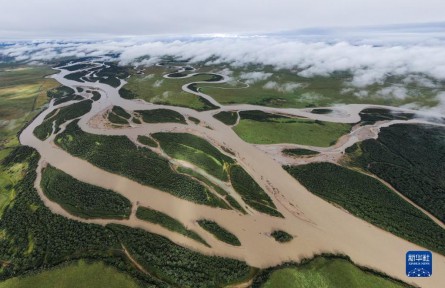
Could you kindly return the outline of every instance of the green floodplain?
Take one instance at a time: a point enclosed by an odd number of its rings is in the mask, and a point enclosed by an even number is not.
[[[179,246],[160,236],[140,230],[112,224],[106,227],[72,221],[51,213],[41,201],[32,185],[39,156],[34,150],[19,145],[16,134],[39,110],[52,96],[61,103],[75,98],[70,91],[56,90],[59,83],[42,77],[54,72],[47,66],[13,66],[0,66],[0,114],[2,121],[0,127],[0,240],[0,258],[3,264],[0,273],[0,287],[145,287],[150,284],[156,287],[222,287],[254,278],[253,287],[366,287],[410,287],[374,272],[365,270],[342,258],[319,257],[300,265],[290,264],[272,269],[258,270],[239,261],[225,258],[205,256]],[[363,142],[348,150],[348,166],[361,171],[325,165],[293,167],[285,168],[315,194],[339,205],[356,215],[395,234],[443,254],[445,250],[443,245],[444,233],[437,226],[372,178],[360,174],[365,170],[389,182],[402,193],[441,219],[445,216],[438,208],[442,203],[435,190],[428,190],[434,202],[418,196],[416,183],[410,182],[410,177],[421,177],[424,185],[435,185],[438,173],[439,159],[433,159],[435,154],[442,153],[443,129],[437,130],[410,125],[410,131],[383,129],[382,138],[374,143]],[[89,135],[81,131],[74,122],[56,140],[57,145],[71,153],[109,171],[121,174],[144,184],[160,187],[177,196],[194,202],[230,209],[229,205],[208,191],[217,189],[189,171],[185,173],[172,169],[168,163],[145,149],[136,149],[134,144],[119,137]],[[240,88],[242,84],[199,84],[195,88],[214,97],[221,103],[248,103],[279,107],[303,107],[333,104],[335,95],[349,78],[344,75],[297,80],[307,83],[305,93],[319,93],[307,95],[298,90],[279,92],[292,78],[283,71],[271,72],[272,76],[266,80],[252,83],[249,89]],[[233,129],[247,142],[264,144],[277,143],[293,143],[323,147],[333,145],[338,138],[350,130],[350,125],[291,118],[281,115],[266,115],[240,111],[240,123]],[[246,203],[256,210],[276,216],[281,216],[267,195],[241,167],[229,161],[202,141],[177,137],[175,144],[184,144],[183,150],[168,148],[172,156],[192,162],[218,177],[230,181]],[[211,80],[212,76],[203,74],[186,79],[163,79],[164,67],[145,68],[145,75],[132,75],[123,93],[130,98],[141,98],[150,102],[206,110],[214,108],[197,96],[183,92],[180,87],[187,82]],[[128,203],[118,197],[110,202],[92,203],[87,195],[60,194],[53,188],[52,194],[59,203],[77,206],[83,202],[85,210],[72,209],[73,214],[94,217],[127,217],[129,210]],[[200,241],[198,237],[176,220],[150,208],[139,208],[138,217]],[[58,180],[58,188],[75,185],[85,191],[93,191],[98,188],[65,176],[49,167],[44,174],[49,188]],[[412,84],[410,95],[423,105],[432,107],[436,103],[430,90]],[[145,122],[185,122],[185,118],[169,113],[160,113],[153,115],[138,111]],[[207,222],[202,222],[215,236],[237,246],[237,238],[226,229]],[[60,123],[86,113],[89,109],[79,111],[74,104],[55,117]],[[159,145],[164,149],[166,139],[152,135],[138,138],[140,142],[150,147]],[[114,75],[128,73],[113,66],[98,76],[114,76],[104,82],[116,87],[118,80]],[[428,228],[426,237],[408,231],[397,219],[406,219],[415,217],[411,231]],[[170,183],[163,179],[148,179],[138,171],[151,171],[156,176],[167,173],[176,180]],[[124,254],[123,247],[151,274],[147,276],[136,269]],[[401,105],[410,99],[400,100],[371,97],[369,101],[380,104]],[[402,208],[392,214],[384,207],[377,207],[376,200],[387,201]],[[114,107],[111,114],[115,121],[129,120],[128,113]],[[228,125],[235,124],[238,112],[215,117]],[[340,93],[343,103],[362,103],[350,92]],[[116,147],[121,147],[113,161],[102,161],[104,155]],[[274,235],[278,242],[292,241],[291,236],[282,230]],[[415,151],[424,157],[430,151],[432,156],[423,160],[413,157],[412,147],[422,147]],[[391,169],[401,163],[406,164],[408,159],[415,159],[404,171]],[[277,81],[277,93],[263,87],[269,81]],[[376,187],[373,197],[364,194],[364,185]],[[407,140],[407,146],[395,148],[397,136]],[[99,193],[111,201],[113,191],[104,191],[99,189]],[[177,187],[185,184],[193,193],[180,192]],[[145,166],[140,159],[147,159],[160,165]],[[48,136],[49,127],[42,127],[42,140]],[[305,151],[288,151],[297,156],[312,153]],[[194,152],[193,159],[183,158],[191,148]],[[369,88],[371,94],[382,87],[377,85]],[[218,67],[207,67],[200,71],[215,71]],[[420,136],[408,141],[412,133]],[[243,211],[225,198],[233,208]],[[235,70],[235,76],[240,77],[242,71]],[[253,135],[261,130],[266,136]],[[229,94],[225,89],[230,85],[233,89]],[[386,155],[390,161],[378,161]],[[424,142],[432,137],[434,141],[430,144]],[[124,152],[129,158],[118,158]],[[136,164],[137,170],[126,169]],[[323,177],[319,178],[319,171],[324,171]],[[19,223],[28,223],[26,229]],[[230,164],[228,168],[223,169],[226,162]]]
[[[128,275],[112,267],[101,262],[93,262],[89,263],[83,260],[79,260],[71,263],[63,264],[52,269],[38,273],[28,274],[23,276],[12,278],[0,283],[0,288],[33,288],[37,287],[46,288],[58,288],[62,287],[69,288],[82,288],[86,287],[109,288],[139,288],[143,286]]]
[[[324,147],[331,146],[335,144],[339,137],[349,132],[352,127],[350,124],[346,124],[330,122],[325,122],[301,118],[293,118],[285,116],[265,113],[260,111],[243,111],[239,113],[241,118],[240,122],[233,129],[241,138],[247,142],[257,144],[269,144],[288,143]]]
[[[403,77],[390,76],[385,81],[362,87],[357,87],[352,84],[352,75],[347,72],[339,72],[326,76],[316,76],[306,77],[298,75],[298,71],[292,71],[288,69],[275,69],[269,66],[263,66],[251,65],[243,67],[232,67],[228,64],[212,65],[204,65],[204,63],[196,63],[192,65],[197,69],[193,73],[219,72],[226,69],[232,72],[230,76],[232,80],[227,83],[220,84],[208,83],[195,85],[195,90],[210,95],[221,104],[251,104],[265,106],[287,108],[298,108],[328,106],[339,104],[373,104],[393,106],[399,106],[414,102],[417,106],[434,107],[439,103],[436,97],[438,88],[424,85],[421,81],[408,81]],[[198,97],[182,91],[181,86],[194,81],[210,81],[212,76],[204,74],[182,79],[178,78],[172,79],[163,78],[163,75],[174,71],[175,68],[166,66],[152,66],[144,69],[144,73],[132,75],[129,82],[125,87],[133,96],[154,103],[191,107],[198,110],[209,109]],[[397,97],[394,91],[401,87],[406,88],[406,98]],[[259,71],[263,75],[257,78],[248,75]],[[444,85],[432,79],[428,79],[437,86]],[[190,72],[186,71],[181,75],[185,75]]]
[[[283,265],[284,267],[270,270],[259,275],[252,287],[271,288],[279,288],[283,287],[290,288],[326,288],[337,287],[360,288],[393,288],[412,287],[408,285],[386,278],[371,272],[363,270],[344,258],[326,257],[320,256],[303,264],[297,265]]]

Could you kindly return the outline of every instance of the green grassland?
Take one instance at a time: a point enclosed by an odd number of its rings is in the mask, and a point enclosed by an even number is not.
[[[20,129],[38,113],[43,105],[48,102],[47,92],[59,85],[57,81],[43,77],[49,75],[56,71],[47,66],[27,66],[11,64],[5,64],[0,66],[0,162],[10,154],[14,149],[20,145],[16,135]],[[9,203],[14,200],[16,193],[14,186],[17,183],[25,176],[24,172],[28,166],[25,162],[7,167],[0,163],[0,216]]]
[[[268,144],[289,143],[323,147],[327,147],[335,144],[339,137],[349,132],[351,128],[350,124],[337,123],[331,122],[325,122],[300,118],[293,118],[265,113],[260,111],[243,111],[239,113],[241,117],[240,123],[233,128],[236,133],[246,142],[257,144]]]
[[[188,176],[175,172],[171,167],[167,159],[162,158],[146,147],[138,147],[130,140],[124,136],[111,136],[97,135],[86,133],[78,127],[76,121],[68,125],[65,131],[57,136],[55,142],[63,149],[67,151],[74,156],[82,158],[97,166],[110,172],[122,175],[142,184],[158,188],[180,198],[202,204],[224,208],[228,208],[226,204],[198,182]]]
[[[18,287],[27,288],[58,288],[62,287],[67,288],[81,288],[85,287],[110,288],[133,288],[142,287],[139,283],[127,275],[110,266],[106,265],[102,262],[93,262],[89,263],[81,260],[67,264],[63,264],[52,269],[41,272],[13,278],[0,283],[0,288],[14,288]]]
[[[312,163],[307,165],[297,166],[288,166],[284,168],[312,193],[330,202],[338,205],[366,221],[409,241],[445,255],[445,230],[440,227],[429,218],[416,208],[407,202],[379,181],[371,177],[355,171],[330,163]]]
[[[69,212],[74,215],[84,218],[112,218],[123,219],[129,217],[131,210],[131,204],[129,200],[117,193],[113,191],[85,183],[79,181],[62,171],[50,166],[43,169],[41,184],[44,193],[49,199],[56,202]]]
[[[184,133],[154,133],[152,136],[159,141],[161,148],[170,156],[177,159],[187,161],[196,165],[212,175],[224,181],[228,181],[228,176],[227,171],[230,165],[234,163],[234,160],[221,152],[205,140],[195,135]]]
[[[0,151],[2,155],[2,158],[0,158],[0,217],[9,204],[13,201],[16,195],[16,191],[14,187],[18,182],[22,180],[28,167],[28,163],[15,163],[11,165],[5,165],[3,162],[4,159],[7,159],[15,150],[5,149]]]
[[[199,63],[195,65],[198,72],[218,72],[225,68],[232,70],[232,80],[227,83],[219,84],[206,83],[193,85],[190,89],[210,95],[221,104],[250,104],[275,107],[290,108],[298,108],[328,106],[339,104],[372,104],[396,106],[400,106],[410,103],[423,107],[435,107],[439,102],[436,96],[443,87],[442,83],[429,79],[440,87],[426,87],[422,82],[406,81],[405,77],[390,76],[384,81],[360,88],[349,84],[353,77],[349,72],[338,72],[325,76],[302,77],[298,75],[298,71],[292,71],[288,69],[278,69],[268,66],[263,67],[253,65],[237,68],[223,64],[206,66]],[[145,69],[145,75],[136,75],[132,76],[122,92],[129,97],[136,97],[154,103],[188,107],[199,110],[211,109],[198,97],[181,91],[181,86],[187,83],[195,81],[211,81],[211,75],[198,75],[194,77],[183,79],[166,79],[161,76],[168,72],[168,67],[151,66]],[[272,74],[266,79],[250,82],[248,87],[244,84],[247,80],[241,78],[243,73],[258,71]],[[387,92],[401,87],[406,88],[406,97],[399,97],[391,92]]]
[[[182,79],[169,79],[162,77],[168,71],[163,67],[153,66],[145,69],[145,75],[132,75],[121,92],[121,96],[128,99],[136,97],[151,103],[187,107],[201,111],[206,110],[213,109],[214,107],[204,99],[198,96],[182,91],[182,86],[185,84],[196,81],[207,81],[212,79],[212,75],[198,75]]]
[[[59,85],[55,80],[42,78],[55,72],[47,66],[27,66],[7,65],[0,68],[0,147],[4,146],[6,142],[10,141],[21,127],[35,115],[40,107],[46,103],[48,99],[46,95],[47,91]]]
[[[136,213],[137,218],[156,224],[160,225],[172,231],[177,232],[185,236],[195,240],[207,246],[209,246],[197,233],[193,231],[186,228],[182,223],[166,214],[146,207],[138,207]]]
[[[200,219],[202,220],[198,220],[198,224],[204,229],[215,236],[219,240],[234,246],[239,246],[242,244],[241,243],[237,237],[226,229],[222,227],[215,222],[210,220]]]
[[[13,279],[3,283],[7,287],[22,286],[34,283],[34,287],[41,287],[46,279],[49,285],[64,285],[57,275],[65,274],[69,283],[79,283],[83,287],[111,287],[108,282],[114,280],[119,287],[134,287],[130,278],[125,282],[119,272],[123,272],[145,287],[158,287],[162,288],[182,286],[193,287],[220,287],[233,283],[242,282],[256,270],[248,266],[243,262],[227,258],[206,256],[177,245],[163,237],[138,229],[115,225],[104,226],[73,221],[59,215],[53,214],[43,203],[34,187],[39,156],[34,149],[21,145],[3,160],[2,165],[7,168],[19,164],[27,167],[23,172],[25,176],[12,187],[16,190],[16,196],[12,205],[7,206],[0,220],[0,259],[3,259],[0,280],[4,280],[25,274],[29,275],[46,270],[50,274],[40,274],[30,280],[26,277]],[[66,266],[71,266],[72,260],[89,259],[87,264],[78,268],[78,273],[71,272],[70,268],[53,274],[52,267],[59,267],[60,263],[67,262]],[[125,254],[122,247],[126,247],[129,252],[150,274],[145,273],[135,267]],[[95,279],[89,279],[90,275],[94,275]],[[116,268],[110,270],[107,265]],[[98,261],[105,263],[95,265]]]
[[[232,76],[233,82],[222,84],[199,84],[198,88],[200,92],[210,95],[221,104],[239,104],[243,103],[266,106],[288,108],[298,108],[328,106],[339,104],[375,104],[397,106],[412,103],[422,106],[433,107],[437,105],[438,101],[435,97],[440,89],[427,87],[418,83],[405,83],[404,78],[391,76],[381,83],[372,84],[363,88],[357,88],[349,84],[352,79],[352,74],[345,72],[338,72],[325,76],[302,77],[298,75],[298,71],[283,69],[278,70],[270,66],[262,67],[252,65],[239,68],[229,67],[233,72]],[[272,74],[269,78],[249,84],[248,89],[242,82],[247,81],[240,78],[241,73],[259,71]],[[394,95],[386,95],[380,91],[389,87],[407,87],[407,97],[401,98]],[[266,89],[267,84],[272,82],[273,89]],[[363,91],[367,91],[368,95],[364,97],[360,95]],[[299,84],[299,87],[291,87],[295,84]]]
[[[229,172],[230,178],[232,185],[236,192],[238,192],[242,198],[244,202],[257,211],[278,217],[283,217],[281,213],[276,210],[276,207],[273,202],[268,195],[254,180],[241,166],[237,165],[231,165]]]
[[[350,159],[349,165],[357,166],[375,175],[388,182],[397,190],[417,204],[430,212],[445,223],[445,181],[444,177],[445,173],[445,128],[431,125],[423,125],[397,124],[381,129],[378,139],[372,139],[359,143],[347,150]]]
[[[346,287],[351,288],[393,288],[412,287],[404,283],[389,278],[383,275],[380,275],[372,271],[368,271],[356,266],[350,261],[344,258],[328,257],[323,257],[319,256],[302,264],[289,264],[267,270],[260,275],[254,282],[252,287],[273,288],[279,288],[283,287],[290,288],[310,288],[314,287],[321,288],[342,288]]]

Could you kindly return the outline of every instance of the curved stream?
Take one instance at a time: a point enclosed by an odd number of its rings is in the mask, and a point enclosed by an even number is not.
[[[122,81],[118,89],[95,81],[82,83],[66,79],[65,75],[75,72],[59,69],[61,73],[51,76],[63,85],[73,88],[94,89],[100,92],[101,99],[93,103],[91,111],[80,118],[79,127],[87,133],[109,135],[125,135],[130,138],[157,132],[185,132],[201,136],[217,147],[225,147],[233,151],[238,162],[269,195],[285,218],[279,218],[252,211],[248,215],[243,215],[234,210],[226,210],[197,204],[175,197],[170,194],[103,170],[58,148],[53,142],[54,135],[45,141],[38,140],[32,132],[52,110],[71,104],[67,102],[55,107],[52,100],[49,107],[24,129],[20,136],[20,142],[36,149],[41,154],[35,186],[44,203],[53,212],[78,221],[103,225],[117,223],[153,232],[166,237],[178,244],[208,255],[217,255],[239,259],[257,267],[267,267],[291,260],[299,260],[322,252],[341,253],[348,255],[357,264],[379,270],[393,277],[425,287],[440,287],[445,281],[445,273],[437,273],[431,278],[406,278],[405,273],[405,253],[410,250],[422,250],[423,248],[376,227],[332,205],[311,193],[281,168],[281,164],[263,150],[240,139],[230,127],[215,119],[212,115],[222,111],[259,110],[271,113],[280,113],[331,122],[354,123],[360,120],[359,111],[376,105],[347,105],[333,108],[344,112],[338,115],[327,115],[313,114],[303,109],[283,109],[243,104],[239,105],[222,106],[209,95],[187,89],[188,83],[182,87],[185,91],[205,98],[221,108],[216,110],[199,112],[188,108],[152,104],[139,100],[127,100],[120,97],[118,91],[126,82]],[[88,220],[71,215],[58,204],[49,200],[40,189],[41,170],[48,163],[81,181],[116,191],[129,199],[133,205],[133,212],[129,220],[92,219]],[[92,125],[96,118],[113,106],[120,106],[128,111],[165,108],[179,112],[186,117],[191,116],[201,120],[201,125],[172,123],[150,124],[134,124],[130,127],[108,128],[103,125]],[[157,225],[137,219],[134,213],[137,206],[151,207],[178,220],[201,235],[212,247],[207,247],[191,239]],[[202,218],[213,220],[236,235],[243,244],[239,247],[232,246],[217,240],[198,225],[195,221]],[[277,243],[269,234],[275,229],[281,229],[293,235],[295,239],[285,244]],[[445,271],[445,257],[434,252],[434,271]],[[353,133],[343,139],[344,147],[335,147],[341,149],[365,138]],[[377,137],[379,126],[374,126],[375,132],[368,135]]]

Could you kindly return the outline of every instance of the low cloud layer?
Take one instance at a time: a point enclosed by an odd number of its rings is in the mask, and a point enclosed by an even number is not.
[[[356,45],[346,42],[327,43],[323,42],[305,42],[293,39],[274,37],[250,37],[246,38],[234,37],[232,38],[208,38],[188,40],[160,41],[127,40],[117,41],[104,41],[84,43],[62,42],[41,42],[37,43],[29,42],[13,43],[0,48],[0,55],[5,59],[9,57],[24,61],[43,61],[61,57],[74,56],[78,57],[89,56],[99,56],[111,53],[119,54],[118,60],[124,65],[151,65],[159,61],[163,56],[168,55],[196,62],[205,62],[209,64],[228,63],[234,67],[252,64],[270,65],[278,69],[283,68],[290,69],[301,76],[308,77],[319,75],[327,76],[336,71],[347,71],[354,75],[350,84],[355,87],[365,87],[370,84],[382,82],[389,76],[398,76],[415,75],[405,79],[409,82],[419,78],[427,85],[434,85],[427,77],[439,80],[445,80],[445,43],[440,41],[434,44],[385,45],[381,46],[371,45]],[[248,81],[266,80],[269,74],[261,72],[254,72],[243,76]]]
[[[262,87],[265,89],[275,90],[283,93],[287,93],[292,92],[296,90],[305,86],[304,84],[300,83],[295,83],[289,82],[281,84],[274,81],[269,81]]]
[[[244,81],[243,82],[247,84],[251,84],[255,83],[259,81],[263,81],[267,79],[271,76],[272,76],[272,73],[268,73],[260,71],[255,71],[253,72],[244,72],[239,75],[239,78]]]

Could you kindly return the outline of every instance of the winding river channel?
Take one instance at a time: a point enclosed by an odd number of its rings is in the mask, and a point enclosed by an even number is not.
[[[269,195],[285,218],[276,218],[250,209],[245,216],[234,210],[228,210],[196,204],[151,187],[145,186],[122,176],[105,171],[84,160],[74,157],[54,144],[54,134],[43,142],[33,135],[33,131],[52,110],[74,103],[71,101],[55,106],[52,100],[47,109],[34,119],[20,135],[20,142],[36,149],[41,154],[35,186],[44,203],[52,212],[78,221],[103,225],[117,223],[159,234],[184,247],[210,255],[216,255],[240,259],[255,267],[267,267],[291,260],[298,260],[324,252],[347,254],[357,264],[381,271],[395,278],[424,287],[441,287],[445,281],[445,257],[433,252],[435,274],[429,278],[406,278],[405,273],[405,252],[424,249],[368,223],[310,193],[282,168],[282,164],[295,164],[292,159],[281,158],[279,151],[284,147],[296,147],[300,145],[255,145],[244,142],[230,127],[215,119],[212,115],[222,111],[261,110],[266,112],[287,114],[325,121],[348,123],[355,123],[360,120],[359,111],[376,105],[345,105],[332,108],[341,112],[334,115],[326,114],[322,115],[310,113],[309,109],[283,109],[249,105],[221,105],[210,96],[187,88],[190,83],[183,86],[184,91],[203,97],[220,109],[200,112],[187,108],[153,104],[138,100],[127,100],[120,97],[118,91],[126,82],[122,80],[118,88],[97,82],[78,82],[64,78],[68,73],[79,72],[60,69],[59,73],[51,76],[63,85],[76,89],[95,90],[101,93],[100,100],[93,102],[91,111],[80,118],[79,127],[87,133],[109,135],[125,135],[134,141],[138,136],[159,132],[185,132],[200,136],[221,149],[225,147],[233,151],[237,161]],[[81,181],[116,191],[129,199],[133,206],[133,212],[128,220],[96,219],[85,219],[74,216],[46,197],[40,188],[41,170],[48,163]],[[118,128],[105,125],[99,121],[112,106],[119,106],[128,111],[165,108],[179,112],[186,117],[191,116],[201,120],[200,124],[189,123],[133,124]],[[150,207],[169,215],[196,232],[210,244],[210,248],[182,235],[137,218],[134,213],[138,206]],[[355,129],[341,139],[336,146],[323,149],[312,147],[321,153],[319,157],[333,157],[334,161],[345,149],[358,141],[378,137],[379,128],[396,123],[428,123],[422,120],[379,122],[374,125]],[[238,248],[217,240],[198,225],[195,221],[202,218],[213,220],[236,235],[242,244]],[[283,229],[294,236],[293,240],[284,244],[276,242],[269,234],[275,229]],[[221,74],[220,84],[228,79]]]

